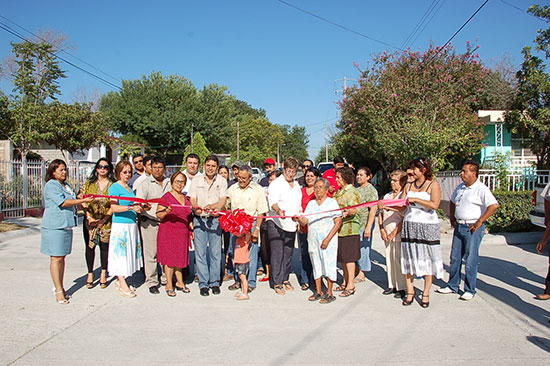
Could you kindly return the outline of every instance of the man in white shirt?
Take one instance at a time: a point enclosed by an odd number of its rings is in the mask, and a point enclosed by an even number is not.
[[[191,153],[186,156],[185,163],[186,168],[182,173],[187,177],[187,181],[183,191],[184,194],[188,194],[191,184],[191,183],[194,178],[203,175],[199,171],[200,162],[200,158],[197,154]]]
[[[143,158],[143,163],[145,170],[144,169],[144,174],[140,175],[133,183],[132,188],[135,194],[137,187],[149,177],[150,177],[152,172],[152,168],[151,164],[154,157],[153,155],[150,155]]]
[[[479,261],[479,249],[485,230],[484,222],[499,208],[499,204],[489,188],[478,180],[479,165],[472,161],[466,161],[463,166],[461,173],[462,183],[458,185],[452,195],[450,205],[450,224],[455,227],[451,251],[451,259],[448,286],[435,290],[442,294],[458,293],[461,279],[460,273],[463,258],[465,262],[465,278],[464,293],[460,296],[460,300],[471,300],[476,292],[476,284]]]

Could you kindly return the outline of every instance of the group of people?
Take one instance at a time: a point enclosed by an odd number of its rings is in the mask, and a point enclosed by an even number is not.
[[[390,173],[391,189],[380,202],[377,189],[371,184],[372,172],[364,166],[354,171],[340,156],[334,159],[334,168],[321,174],[309,159],[301,163],[291,156],[284,161],[281,172],[272,158],[265,161],[266,177],[256,184],[250,167],[237,160],[231,167],[234,178],[230,179],[229,167],[220,166],[216,155],[208,156],[203,163],[203,173],[199,172],[200,158],[194,153],[185,158],[185,169],[165,177],[166,168],[162,157],[133,157],[134,173],[130,161],[122,160],[114,167],[105,157],[98,160],[88,180],[77,194],[67,183],[66,163],[55,159],[48,167],[44,192],[45,211],[42,226],[42,252],[52,257],[50,266],[56,300],[63,305],[70,301],[63,287],[64,262],[72,247],[72,229],[76,224],[76,207],[81,204],[85,213],[84,228],[88,273],[86,287],[93,288],[95,247],[99,247],[101,261],[100,288],[107,288],[107,275],[116,276],[116,289],[123,297],[134,298],[137,290],[125,281],[143,266],[146,284],[151,295],[160,293],[160,286],[164,285],[167,296],[174,297],[177,291],[190,292],[184,281],[185,274],[195,276],[190,270],[190,248],[194,249],[194,267],[200,295],[221,294],[221,281],[235,279],[228,289],[235,291],[236,300],[248,300],[259,282],[268,281],[275,294],[282,295],[295,289],[289,278],[296,238],[300,247],[301,269],[297,275],[301,290],[313,290],[308,300],[327,304],[336,300],[335,291],[342,298],[354,295],[357,283],[362,282],[371,268],[370,251],[376,218],[385,247],[388,286],[382,293],[400,298],[404,306],[412,305],[416,296],[413,279],[422,277],[425,284],[418,302],[423,308],[429,307],[433,277],[443,278],[444,273],[440,239],[440,223],[436,212],[441,202],[441,189],[426,158],[417,158],[409,162],[406,169]],[[498,203],[488,188],[477,179],[479,167],[474,161],[467,161],[462,168],[462,181],[450,198],[451,224],[454,228],[448,285],[435,291],[445,294],[459,293],[461,300],[470,300],[475,296],[479,249],[484,232],[484,222],[499,208]],[[219,218],[225,212],[240,209],[255,219],[250,231],[238,236],[222,231]],[[466,264],[464,291],[460,291],[462,261]],[[337,284],[339,263],[343,272],[343,280]],[[256,279],[260,263],[265,277]],[[295,179],[300,167],[304,176]],[[398,205],[386,203],[402,199]],[[360,204],[379,201],[366,207]]]

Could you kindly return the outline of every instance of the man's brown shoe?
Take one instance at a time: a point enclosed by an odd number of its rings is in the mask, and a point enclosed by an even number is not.
[[[550,300],[550,294],[540,294],[536,296],[536,299],[541,300]]]

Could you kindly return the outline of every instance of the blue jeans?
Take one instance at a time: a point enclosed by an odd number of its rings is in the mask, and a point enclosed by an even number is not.
[[[204,218],[194,217],[194,232],[195,238],[194,242],[196,261],[196,270],[199,280],[199,288],[206,288],[220,285],[220,272],[222,255],[222,242],[221,238],[222,232],[218,218],[212,217]]]
[[[364,229],[360,229],[360,234],[361,246],[360,250],[361,256],[358,262],[359,268],[362,271],[367,272],[371,271],[370,250],[372,246],[372,240],[374,223],[371,228],[371,235],[367,240],[364,236]]]
[[[313,270],[308,248],[307,233],[298,233],[298,238],[301,254],[301,264],[300,283],[301,285],[306,284],[314,284],[313,274]]]
[[[448,285],[452,290],[458,293],[461,279],[461,271],[462,261],[465,260],[465,282],[464,291],[476,294],[476,284],[479,260],[479,248],[484,234],[485,224],[478,228],[476,232],[472,233],[469,229],[469,225],[465,224],[457,224],[454,231],[451,252],[451,256],[450,271]]]
[[[256,281],[258,265],[258,259],[259,247],[258,242],[253,242],[251,241],[249,245],[249,272],[247,278],[248,282],[248,286],[254,288],[256,287]],[[234,250],[236,242],[237,237],[231,234],[231,241],[230,248],[234,248],[231,250]],[[240,283],[240,279],[236,272],[234,277],[236,282]]]

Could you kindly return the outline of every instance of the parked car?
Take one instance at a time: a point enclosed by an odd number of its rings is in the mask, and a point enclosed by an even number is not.
[[[322,175],[325,171],[326,171],[333,168],[333,163],[331,162],[320,162],[317,167],[320,171]]]
[[[546,185],[542,184],[537,184],[533,193],[533,201],[534,209],[530,213],[530,219],[531,223],[535,225],[540,227],[545,228],[545,219],[544,200],[541,196],[541,194],[544,189]]]
[[[251,167],[253,175],[252,180],[253,181],[257,183],[262,179],[262,173],[260,169],[256,167]]]

